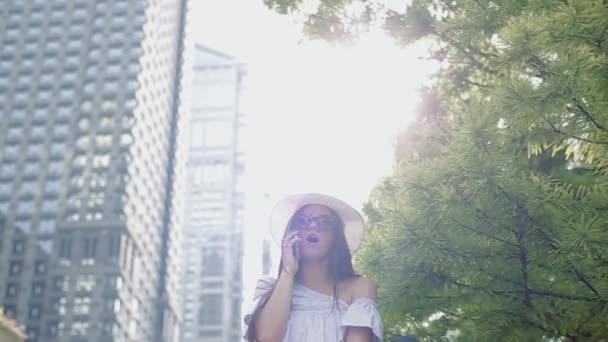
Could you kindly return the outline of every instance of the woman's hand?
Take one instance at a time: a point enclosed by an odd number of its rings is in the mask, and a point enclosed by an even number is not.
[[[283,271],[291,275],[295,275],[298,270],[299,266],[299,247],[300,239],[296,232],[289,232],[284,239],[282,245],[282,253]]]

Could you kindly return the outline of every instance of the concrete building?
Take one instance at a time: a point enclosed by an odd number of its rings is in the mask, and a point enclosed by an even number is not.
[[[239,106],[240,91],[245,71],[244,67],[232,57],[202,46],[196,46],[194,57],[190,142],[190,150],[183,235],[183,276],[182,280],[183,326],[181,341],[224,342],[241,341],[241,309],[244,191],[241,180],[244,168],[244,158],[238,139],[243,120]]]
[[[0,210],[5,221],[0,233],[0,302],[9,314],[27,326],[28,341],[54,342],[59,341],[176,341],[179,336],[179,313],[178,288],[181,202],[181,176],[185,162],[180,141],[186,106],[181,105],[182,79],[190,70],[185,60],[187,0],[21,0],[1,2],[0,11]]]

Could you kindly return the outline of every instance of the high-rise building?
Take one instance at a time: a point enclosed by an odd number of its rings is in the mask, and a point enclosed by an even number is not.
[[[180,313],[178,291],[181,202],[181,169],[185,166],[180,139],[186,112],[181,100],[183,74],[190,73],[185,60],[187,0],[21,0],[1,2],[0,11],[0,212],[6,221],[0,232],[0,302],[8,313],[27,326],[28,341],[58,342],[63,341],[176,341],[179,336]]]
[[[241,341],[242,243],[244,195],[241,179],[244,167],[244,160],[238,137],[243,120],[239,107],[239,100],[242,81],[246,71],[242,65],[232,57],[202,46],[195,46],[194,62],[189,159],[183,235],[182,296],[183,317],[182,342],[195,341],[222,342]]]

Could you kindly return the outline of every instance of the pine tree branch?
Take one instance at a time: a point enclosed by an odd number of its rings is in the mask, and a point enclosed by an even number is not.
[[[531,293],[529,286],[528,258],[527,241],[527,234],[524,224],[525,222],[518,214],[516,218],[517,224],[517,232],[515,235],[519,245],[519,254],[524,293],[524,305],[531,309],[533,308]]]
[[[535,217],[531,216],[528,211],[523,205],[520,200],[518,201],[508,194],[505,189],[499,186],[500,192],[510,201],[515,204],[516,208],[532,223],[537,226],[538,230],[543,238],[548,243],[551,248],[555,250],[559,250],[559,248],[551,238],[547,232],[548,227],[546,227],[543,223],[538,221]],[[601,299],[601,294],[597,290],[585,276],[582,272],[578,271],[578,269],[574,266],[570,260],[568,260],[568,263],[572,272],[576,275],[577,279],[580,281],[595,294]]]
[[[456,194],[461,200],[463,202],[469,206],[471,208],[482,218],[488,223],[491,225],[497,225],[496,220],[494,220],[487,214],[482,210],[478,208],[474,205],[460,194],[462,193],[457,191]],[[501,226],[505,229],[510,232],[514,231],[510,228],[505,226]]]
[[[570,271],[574,273],[579,281],[580,281],[597,296],[601,298],[601,294],[599,292],[587,278],[585,274],[581,272],[574,266],[570,260],[566,260],[570,269]],[[546,227],[541,223],[537,220],[531,217],[531,222],[537,226],[541,237],[544,241],[548,243],[549,247],[554,250],[559,250],[559,248],[553,240],[546,231],[547,227]]]
[[[596,295],[601,296],[600,294],[592,284],[586,278],[584,274],[577,270],[576,266],[575,268],[569,261],[570,266],[572,270],[580,281]]]
[[[439,247],[438,246],[438,251],[445,252],[444,255],[452,256],[456,256],[464,258],[494,258],[499,257],[508,258],[509,256],[508,254],[504,254],[488,253],[484,254],[480,253],[470,253],[460,252],[454,249],[453,249],[443,246]]]
[[[544,290],[537,290],[527,287],[523,290],[493,290],[493,289],[481,286],[470,285],[451,277],[444,273],[433,272],[432,270],[427,269],[425,270],[440,280],[453,284],[459,287],[471,289],[477,291],[487,292],[490,294],[511,298],[515,295],[523,295],[524,299],[523,303],[529,308],[533,308],[530,297],[530,303],[526,303],[527,296],[531,296],[532,294],[544,297],[556,298],[577,301],[593,302],[608,303],[608,298],[602,297],[594,297],[574,295],[567,294]]]
[[[468,79],[463,79],[462,81],[470,85],[479,87],[480,88],[489,89],[493,88],[491,86],[480,83],[473,81],[472,81]]]
[[[505,282],[509,284],[513,285],[517,287],[521,287],[522,284],[518,282],[512,280],[506,277],[492,273],[492,272],[486,270],[486,269],[479,267],[478,270],[485,274],[486,274],[494,278]]]
[[[459,226],[474,233],[503,243],[513,247],[517,248],[520,247],[516,244],[498,237],[476,230],[471,227],[460,222],[450,217],[447,217],[449,220],[455,223]]]
[[[489,74],[494,75],[499,75],[498,71],[492,69],[488,67],[488,66],[481,62],[473,55],[472,50],[476,50],[472,47],[468,47],[463,46],[447,36],[441,32],[435,30],[435,34],[441,39],[445,41],[452,46],[457,50],[463,54],[464,54],[466,58],[470,61],[470,65],[479,69]],[[481,50],[476,52],[481,53]]]
[[[530,289],[530,292],[537,295],[547,297],[557,298],[570,300],[575,301],[598,302],[604,303],[608,303],[608,298],[604,297],[593,297],[573,295],[566,294],[549,291],[543,290],[538,290]]]
[[[450,0],[441,0],[439,1],[451,10],[451,11],[455,13],[457,12],[457,8],[452,4]]]
[[[593,116],[583,105],[577,98],[573,98],[572,100],[574,101],[576,108],[580,110],[594,125],[597,128],[603,131],[608,132],[608,128],[602,124],[597,121]]]
[[[608,142],[600,141],[596,141],[574,135],[574,134],[562,131],[555,126],[552,122],[545,117],[543,115],[543,118],[551,127],[554,133],[557,133],[565,136],[569,138],[574,138],[574,139],[594,144],[603,145],[608,145]]]

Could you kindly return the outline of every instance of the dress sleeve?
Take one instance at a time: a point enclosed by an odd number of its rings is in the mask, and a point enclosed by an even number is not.
[[[342,339],[345,340],[348,327],[367,327],[372,330],[374,337],[373,342],[381,342],[383,337],[383,323],[375,301],[368,298],[361,297],[354,300],[347,309],[342,319],[341,328]]]
[[[269,277],[264,277],[259,279],[256,286],[253,299],[244,309],[244,317],[243,315],[245,325],[248,326],[250,322],[252,315],[259,304],[261,300],[268,291],[272,290],[276,282],[275,278]]]

